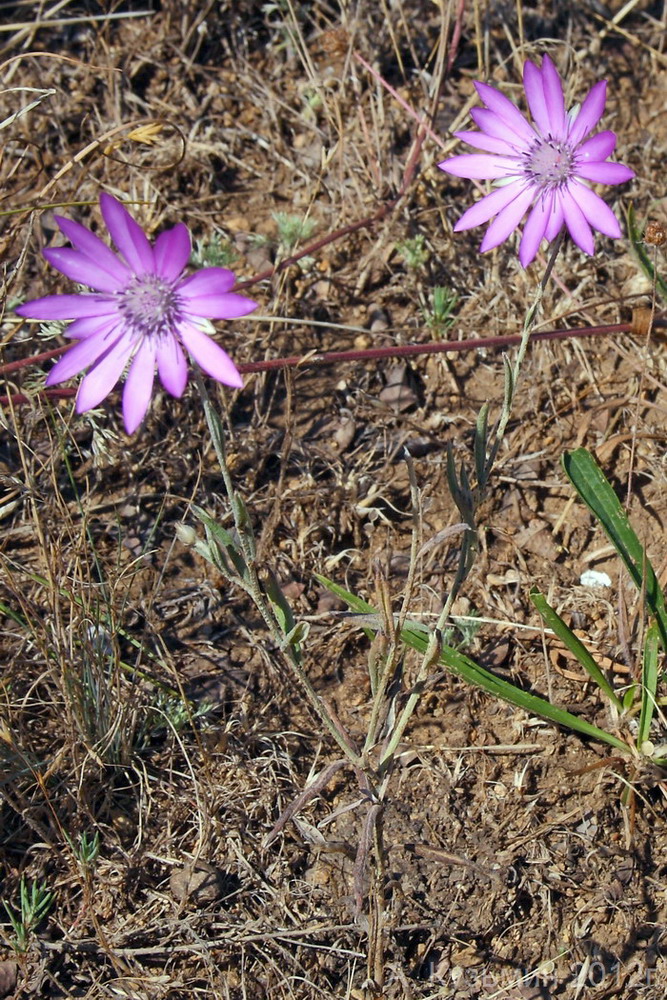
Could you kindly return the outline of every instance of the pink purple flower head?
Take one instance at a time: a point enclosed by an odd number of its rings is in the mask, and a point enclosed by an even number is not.
[[[545,54],[540,68],[528,60],[525,64],[523,77],[524,89],[534,124],[529,123],[511,101],[493,87],[476,81],[475,88],[485,107],[472,108],[471,116],[480,131],[461,131],[453,134],[483,152],[454,156],[440,163],[440,169],[459,177],[497,181],[495,189],[467,210],[455,224],[455,231],[467,230],[492,220],[480,247],[482,252],[492,249],[508,238],[528,212],[520,243],[519,258],[524,268],[536,257],[542,239],[552,242],[565,225],[576,245],[589,255],[594,253],[593,228],[608,236],[616,238],[622,236],[619,223],[611,209],[590,187],[590,183],[619,184],[634,178],[634,172],[625,165],[607,160],[616,146],[616,135],[608,130],[588,138],[603,114],[606,96],[606,80],[595,84],[581,105],[566,113],[561,82],[552,60]]]
[[[56,222],[73,247],[44,249],[44,257],[65,276],[94,290],[90,293],[54,295],[27,302],[15,310],[20,316],[43,320],[73,320],[65,334],[76,342],[52,368],[45,382],[49,387],[67,380],[88,368],[77,393],[76,408],[79,414],[96,406],[111,392],[127,367],[123,398],[123,414],[126,431],[132,434],[143,420],[151,398],[156,366],[163,387],[176,398],[184,393],[188,374],[184,348],[205,372],[222,383],[239,389],[243,383],[239,372],[226,352],[205,332],[211,319],[233,319],[247,315],[258,306],[255,302],[231,291],[236,279],[231,271],[216,267],[204,268],[186,278],[183,273],[190,257],[191,243],[187,227],[181,223],[159,235],[153,247],[141,228],[119,201],[104,192],[99,198],[103,218],[118,249],[118,255],[87,228],[71,220],[56,215]]]

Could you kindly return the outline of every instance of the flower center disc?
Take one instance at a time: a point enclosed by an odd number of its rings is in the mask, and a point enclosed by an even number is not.
[[[527,169],[533,181],[542,187],[553,188],[562,185],[571,177],[573,157],[571,147],[566,143],[550,139],[542,141],[528,154],[527,163]]]
[[[127,321],[143,336],[159,334],[170,330],[176,313],[176,296],[172,285],[155,275],[143,275],[133,279],[129,286],[122,292],[120,308]]]

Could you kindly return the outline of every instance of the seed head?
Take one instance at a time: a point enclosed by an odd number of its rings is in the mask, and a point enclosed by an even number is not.
[[[667,227],[661,222],[652,220],[648,223],[645,230],[644,237],[645,243],[658,247],[662,247],[667,241]]]

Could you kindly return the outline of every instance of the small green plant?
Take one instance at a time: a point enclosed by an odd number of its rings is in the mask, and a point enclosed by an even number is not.
[[[78,844],[74,849],[77,859],[82,866],[89,869],[93,868],[98,858],[99,854],[100,841],[99,830],[91,836],[85,831],[79,835]]]
[[[51,907],[53,900],[53,893],[47,890],[44,884],[39,884],[34,880],[29,891],[24,876],[20,883],[20,914],[17,916],[12,907],[4,900],[3,903],[15,935],[9,939],[9,943],[16,953],[22,955],[28,951],[31,935],[46,915]]]
[[[220,233],[214,232],[209,240],[197,240],[191,256],[191,264],[196,267],[216,267],[231,268],[238,259],[238,255],[231,242],[223,238]]]
[[[313,87],[308,87],[303,93],[302,98],[307,111],[311,112],[311,117],[315,117],[312,113],[318,111],[323,107],[323,99],[320,90]]]
[[[396,248],[397,253],[402,257],[408,269],[416,271],[422,269],[426,264],[429,258],[429,253],[425,245],[425,236],[421,234],[414,237],[406,239],[397,243]]]
[[[40,339],[46,341],[56,340],[62,336],[67,326],[66,322],[54,320],[46,322],[40,324],[38,328],[37,334]]]
[[[429,298],[429,305],[421,308],[427,325],[437,337],[442,337],[452,326],[454,322],[453,313],[458,303],[458,297],[454,291],[445,286],[435,286]]]
[[[460,650],[469,646],[474,640],[482,627],[483,622],[474,610],[468,615],[464,617],[451,616],[455,627],[445,629],[443,633],[443,641]]]
[[[531,600],[549,628],[569,649],[609,701],[616,719],[639,712],[639,721],[631,744],[542,698],[526,691],[486,669],[446,642],[444,632],[429,631],[408,619],[400,632],[400,640],[406,646],[424,654],[435,644],[438,662],[456,676],[496,697],[528,712],[605,743],[635,758],[648,758],[658,766],[667,767],[664,747],[655,747],[650,738],[651,725],[658,705],[657,687],[660,677],[659,650],[667,651],[667,612],[664,595],[650,561],[609,482],[589,452],[581,448],[564,455],[563,466],[568,477],[607,535],[643,600],[651,619],[645,634],[641,683],[633,686],[622,696],[617,692],[581,641],[570,629],[535,587],[531,592]],[[316,575],[317,579],[348,604],[371,641],[382,627],[382,617],[372,605],[323,576]],[[465,491],[458,482],[453,493],[463,520],[471,525],[473,494],[467,483],[467,476],[463,475]],[[474,546],[471,542],[469,553],[462,547],[463,576]],[[483,453],[479,450],[478,477],[483,473]],[[474,533],[469,529],[464,538],[472,537]],[[636,693],[640,702],[635,706]],[[450,461],[450,481],[453,472]]]
[[[291,213],[279,211],[271,213],[278,229],[278,240],[281,248],[288,253],[295,249],[298,244],[308,240],[316,230],[317,224],[316,220]]]
[[[198,704],[190,706],[184,702],[180,696],[174,696],[164,691],[157,691],[153,702],[148,708],[140,726],[139,739],[142,745],[146,745],[153,739],[166,732],[180,732],[197,720],[205,717],[216,707],[211,700],[204,700]]]

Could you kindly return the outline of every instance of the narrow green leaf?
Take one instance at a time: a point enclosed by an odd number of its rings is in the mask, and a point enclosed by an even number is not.
[[[250,550],[250,559],[254,562],[256,555],[256,550],[255,541],[250,518],[246,505],[241,496],[237,494],[234,497],[233,501],[236,512],[236,520],[239,531],[247,542]]]
[[[448,441],[446,456],[446,471],[449,490],[452,497],[464,520],[466,517],[465,509],[456,471],[456,466],[452,446]]]
[[[558,614],[549,604],[544,596],[537,588],[533,587],[530,592],[530,599],[546,624],[574,655],[585,670],[615,706],[620,713],[623,709],[622,704],[611,685],[589,651]]]
[[[540,697],[524,691],[507,681],[498,677],[463,654],[448,646],[442,646],[440,662],[456,676],[527,712],[606,743],[627,753],[629,747],[620,739]],[[360,624],[368,636],[374,634],[368,627],[369,617],[378,614],[370,604],[321,575],[315,574],[316,578],[362,617]],[[400,638],[408,646],[422,653],[427,650],[431,633],[418,627],[411,626],[402,629]]]
[[[273,572],[269,570],[267,576],[267,581],[265,587],[266,593],[270,601],[281,628],[282,632],[286,635],[291,634],[296,625],[292,610],[286,599],[278,581]]]
[[[591,454],[583,447],[563,455],[562,462],[564,470],[579,495],[597,519],[620,557],[637,589],[645,594],[645,600],[651,612],[656,618],[663,648],[667,651],[667,615],[664,596],[648,556],[634,531],[618,498],[603,472]]]
[[[474,440],[474,456],[477,482],[478,488],[483,489],[486,483],[487,449],[488,425],[488,420],[489,404],[485,403],[480,410],[476,424]]]
[[[193,505],[191,509],[204,526],[210,544],[217,547],[222,557],[230,559],[240,579],[246,579],[248,571],[245,561],[232,534],[220,525],[200,507]]]
[[[16,624],[22,628],[28,628],[28,624],[24,617],[15,611],[3,602],[0,602],[0,612],[13,620]]]
[[[210,515],[202,508],[196,505],[192,505],[193,512],[206,528],[210,530],[216,541],[225,548],[230,548],[234,547],[234,539],[231,533],[216,522],[214,518]]]
[[[299,622],[285,635],[280,648],[293,647],[299,653],[309,634],[310,630],[310,625],[306,622]]]
[[[503,355],[504,379],[504,393],[503,408],[505,412],[511,408],[514,395],[515,381],[514,371],[511,363],[507,355]]]
[[[658,679],[659,637],[657,623],[653,622],[647,631],[644,644],[641,711],[637,736],[637,747],[640,752],[643,745],[649,738],[650,727],[656,704],[656,694]]]
[[[628,712],[632,709],[635,699],[637,685],[633,683],[628,686],[624,693],[622,701],[624,712]]]
[[[467,508],[471,508],[471,495],[470,478],[465,464],[462,460],[460,468],[460,482],[462,494],[465,498]]]

